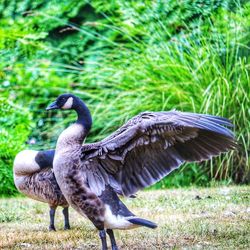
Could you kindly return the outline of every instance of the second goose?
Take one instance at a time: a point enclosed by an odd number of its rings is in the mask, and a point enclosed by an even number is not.
[[[16,155],[13,166],[14,174],[14,181],[15,185],[20,192],[24,194],[33,199],[44,202],[49,204],[50,210],[50,221],[49,230],[56,231],[54,221],[56,208],[59,206],[63,206],[64,224],[64,229],[70,229],[68,209],[68,203],[64,197],[58,185],[52,170],[52,168],[55,150],[46,150],[42,151],[28,150],[23,150]]]

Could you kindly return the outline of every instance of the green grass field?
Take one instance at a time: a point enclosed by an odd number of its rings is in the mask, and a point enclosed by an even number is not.
[[[136,199],[126,199],[125,202],[130,209],[137,215],[149,219],[158,223],[158,228],[154,230],[144,228],[140,228],[128,231],[116,231],[115,233],[120,249],[239,249],[250,249],[250,186],[233,186],[231,187],[223,187],[200,189],[195,188],[140,192]],[[72,229],[68,231],[63,231],[63,219],[59,208],[56,215],[56,222],[57,232],[48,232],[49,215],[47,205],[27,198],[19,197],[19,198],[0,199],[0,249],[100,249],[100,244],[97,233],[93,226],[88,220],[81,217],[71,208],[70,215]]]

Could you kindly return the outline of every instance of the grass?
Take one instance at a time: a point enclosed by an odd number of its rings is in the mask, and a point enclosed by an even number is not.
[[[125,201],[128,207],[136,214],[144,218],[147,218],[158,223],[158,228],[155,230],[144,228],[140,228],[128,231],[115,231],[116,238],[120,249],[250,249],[250,186],[232,186],[230,187],[223,187],[196,189],[196,188],[140,192],[136,199],[126,199]],[[57,232],[48,232],[48,228],[49,218],[47,205],[27,198],[18,197],[18,198],[1,199],[0,206],[0,249],[100,249],[100,244],[97,233],[90,222],[77,214],[72,208],[70,211],[70,216],[72,229],[68,231],[63,231],[63,221],[60,209],[57,210],[56,221]]]

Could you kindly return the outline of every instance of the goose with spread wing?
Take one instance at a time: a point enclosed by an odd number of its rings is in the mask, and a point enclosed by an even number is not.
[[[63,131],[58,138],[53,166],[56,179],[62,192],[71,206],[81,214],[87,217],[99,231],[103,250],[107,249],[106,231],[110,238],[113,250],[118,249],[114,238],[113,229],[128,229],[140,226],[155,228],[156,224],[150,221],[135,216],[122,202],[116,194],[116,190],[120,190],[124,196],[133,195],[139,190],[151,185],[158,181],[186,162],[193,162],[204,161],[236,147],[236,142],[233,132],[229,129],[232,125],[228,119],[215,116],[175,111],[165,112],[144,112],[134,117],[108,137],[99,142],[88,144],[82,144],[91,128],[92,122],[90,111],[81,99],[71,94],[63,94],[47,107],[47,110],[56,109],[66,110],[70,109],[75,110],[78,116],[76,122]]]

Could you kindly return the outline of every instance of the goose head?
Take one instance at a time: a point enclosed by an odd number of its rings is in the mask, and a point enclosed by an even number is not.
[[[91,128],[92,124],[92,120],[90,112],[88,108],[83,101],[79,98],[72,94],[66,93],[68,94],[63,94],[57,97],[57,99],[49,105],[46,109],[47,110],[53,110],[57,109],[66,110],[74,110],[77,112],[78,118],[76,122],[77,123],[83,125],[86,131],[88,132]]]
[[[56,100],[49,105],[46,109],[47,110],[60,109],[64,110],[73,109],[77,106],[78,102],[78,98],[72,94],[63,94],[59,96],[58,96]]]

